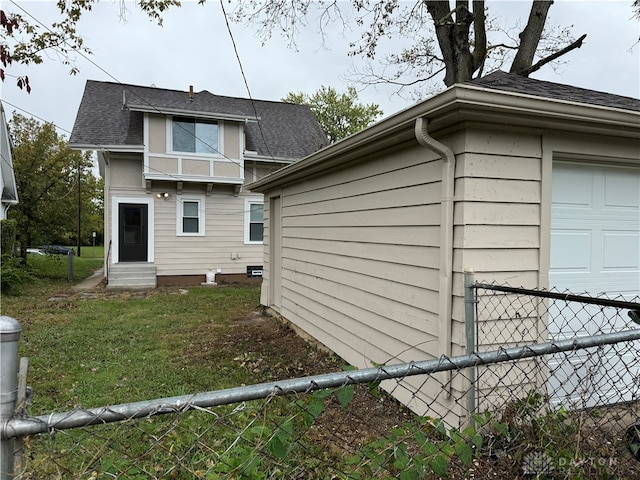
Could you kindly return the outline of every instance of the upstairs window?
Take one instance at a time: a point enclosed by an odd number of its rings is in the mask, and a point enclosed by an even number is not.
[[[219,154],[218,143],[218,124],[216,121],[174,116],[172,126],[173,151],[182,152],[210,154]]]

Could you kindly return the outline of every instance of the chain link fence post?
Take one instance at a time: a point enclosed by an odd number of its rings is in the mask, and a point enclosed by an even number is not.
[[[0,480],[11,480],[14,476],[14,438],[6,438],[5,426],[7,422],[14,414],[17,397],[18,375],[18,343],[21,332],[21,326],[19,322],[11,317],[5,316],[0,316],[0,432]]]
[[[464,282],[465,322],[466,346],[466,354],[469,355],[475,353],[476,346],[475,331],[476,327],[475,314],[476,303],[475,292],[475,286],[474,271],[471,269],[465,269],[464,274]],[[470,417],[470,424],[473,425],[473,421],[470,416],[476,411],[476,370],[474,366],[468,368],[469,382],[469,389],[467,395],[467,410]]]
[[[67,275],[68,281],[73,281],[74,279],[74,257],[75,253],[73,249],[70,249],[69,253],[67,255]]]

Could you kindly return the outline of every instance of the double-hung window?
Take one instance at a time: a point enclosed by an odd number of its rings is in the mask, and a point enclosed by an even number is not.
[[[263,213],[264,209],[262,199],[245,199],[245,244],[259,244],[263,243],[263,223],[264,217]]]
[[[172,126],[172,139],[173,151],[180,152],[211,154],[219,154],[219,144],[218,140],[219,134],[217,121],[211,120],[199,119],[184,117],[173,117]]]
[[[204,198],[199,196],[180,196],[177,201],[177,220],[176,231],[178,236],[205,236]]]

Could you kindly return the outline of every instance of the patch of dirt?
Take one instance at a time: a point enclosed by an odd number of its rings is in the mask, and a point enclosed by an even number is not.
[[[194,334],[202,339],[194,352],[211,352],[203,354],[211,361],[214,354],[218,359],[223,351],[243,368],[258,383],[292,379],[323,374],[340,372],[346,364],[342,359],[306,341],[287,325],[275,318],[263,315],[259,310],[247,316],[232,320],[230,329],[214,342],[215,346],[204,335]],[[370,441],[381,438],[392,428],[411,418],[411,412],[385,393],[376,397],[370,394],[367,386],[355,386],[353,400],[343,408],[335,398],[327,399],[325,409],[307,435],[313,441],[341,456],[348,452],[353,452]]]
[[[233,358],[252,376],[259,382],[282,380],[341,371],[345,362],[335,355],[327,352],[301,338],[292,328],[278,320],[255,311],[249,315],[232,321],[232,327],[216,347],[233,353]],[[413,414],[405,407],[384,392],[372,395],[366,385],[357,385],[354,390],[354,397],[344,408],[333,394],[325,402],[325,409],[306,434],[306,438],[321,451],[326,462],[354,454],[372,441],[384,438],[391,430],[412,419]],[[509,455],[498,456],[484,454],[469,465],[456,461],[449,463],[449,479],[527,479],[535,477],[523,473],[522,460]],[[615,460],[616,464],[612,470],[622,474],[609,478],[640,479],[640,465],[621,444],[611,441],[605,442],[608,447],[594,448],[587,444],[587,438],[583,438],[584,446],[582,452],[595,458],[595,462],[604,461],[605,457]],[[597,465],[581,467],[585,473],[597,475]],[[433,474],[424,478],[435,480],[441,477]],[[564,475],[571,470],[569,465],[563,472],[555,472]]]

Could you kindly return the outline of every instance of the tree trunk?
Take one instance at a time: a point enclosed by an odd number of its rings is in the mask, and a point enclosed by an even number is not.
[[[484,0],[476,0],[472,1],[473,9],[474,41],[473,60],[473,70],[474,72],[483,67],[487,52],[486,20],[485,11],[485,4]]]
[[[470,26],[474,18],[468,7],[468,0],[457,0],[455,10],[450,10],[449,1],[432,0],[426,2],[427,9],[434,22],[436,34],[445,65],[445,72],[444,84],[449,86],[455,83],[469,81],[472,77],[474,70],[474,61],[470,50],[469,39]]]
[[[455,83],[455,66],[453,44],[451,34],[453,27],[451,19],[451,13],[448,1],[433,1],[427,1],[427,9],[432,18],[434,23],[436,36],[443,56],[443,60],[445,64],[445,74],[444,83],[448,86]]]
[[[473,21],[473,14],[470,13],[468,1],[462,1],[458,0],[456,3],[456,20],[453,31],[453,37],[455,58],[457,65],[457,69],[455,82],[463,82],[471,79],[474,71],[473,64],[473,58],[471,52],[469,40],[470,31],[470,27]]]
[[[531,9],[528,21],[524,29],[520,34],[520,45],[512,64],[510,71],[512,73],[526,77],[530,73],[534,58],[546,20],[549,9],[553,3],[553,0],[534,0]]]

